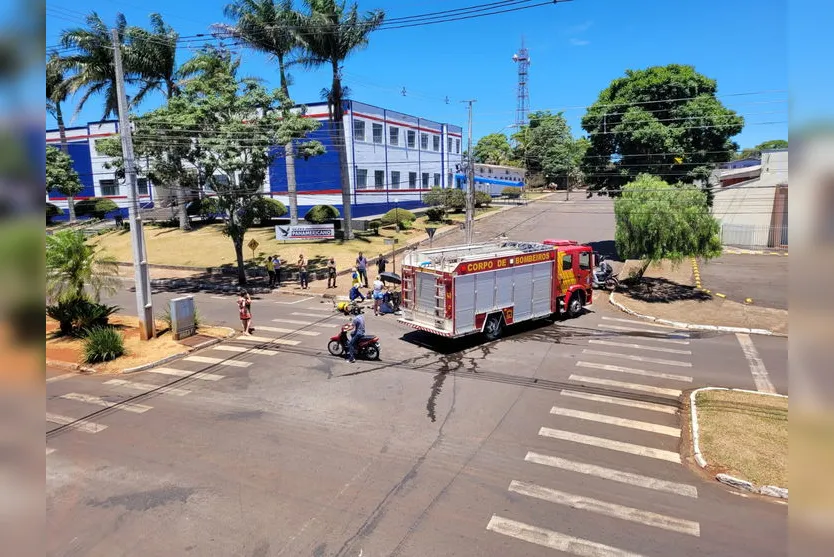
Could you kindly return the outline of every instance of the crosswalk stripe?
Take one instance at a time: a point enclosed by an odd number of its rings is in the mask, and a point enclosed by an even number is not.
[[[673,437],[680,437],[680,429],[641,421],[622,418],[601,414],[553,406],[550,411],[550,414],[590,421],[632,429],[656,433]]]
[[[87,433],[94,434],[106,429],[108,426],[85,420],[72,418],[72,417],[46,412],[46,421],[60,425],[67,425],[72,424],[72,429],[76,429]]]
[[[225,376],[211,373],[203,372],[194,373],[190,371],[161,367],[157,367],[146,370],[151,373],[181,377],[188,377],[191,379],[195,379],[213,381],[217,381],[223,378]]]
[[[300,341],[294,340],[275,338],[266,337],[251,335],[243,335],[235,338],[235,341],[240,342],[245,342],[268,343],[291,346],[299,345]]]
[[[151,384],[147,383],[133,382],[120,379],[110,379],[103,384],[108,385],[121,386],[130,389],[147,392],[152,391],[179,396],[183,396],[190,394],[190,390]]]
[[[276,350],[262,349],[253,348],[229,345],[219,345],[212,347],[212,350],[216,350],[239,353],[249,353],[261,355],[272,356],[279,354],[280,352]]]
[[[292,305],[304,302],[313,299],[312,297],[306,297],[308,298],[303,298],[296,300],[292,302],[281,301],[277,301],[274,303],[278,304],[287,305]]]
[[[653,327],[669,329],[674,329],[675,327],[668,325],[645,321],[639,321],[621,318],[617,318],[613,317],[603,316],[602,319],[604,320],[620,322],[627,323],[632,325],[636,325]]]
[[[309,311],[316,311],[332,313],[334,312],[334,310],[332,306],[328,306],[330,307],[308,307],[304,308],[304,310]]]
[[[641,555],[584,539],[571,536],[498,516],[493,514],[486,528],[491,531],[535,544],[582,557],[642,557]]]
[[[675,452],[597,437],[544,427],[542,427],[539,432],[540,436],[548,437],[616,451],[641,456],[677,463],[681,462],[679,454]]]
[[[201,356],[190,356],[183,359],[185,361],[210,364],[216,364],[233,367],[244,368],[251,366],[251,362],[246,362],[242,361],[211,357]]]
[[[55,382],[64,380],[77,375],[79,374],[74,372],[68,372],[70,373],[65,373],[60,375],[47,378],[45,381],[47,383]]]
[[[614,353],[612,352],[583,349],[583,353],[591,355],[595,355],[643,362],[682,367],[692,367],[692,363],[674,360],[670,360],[637,356],[629,354]]]
[[[112,407],[134,413],[143,413],[154,408],[146,405],[131,403],[120,403],[107,401],[100,397],[90,395],[75,393],[66,393],[68,394],[61,395],[60,398],[91,404],[108,408]]]
[[[597,402],[608,403],[618,405],[671,414],[676,414],[676,408],[660,404],[624,399],[602,395],[566,390],[562,390],[561,394],[565,396],[587,400]]]
[[[308,321],[278,318],[279,319],[272,319],[273,322],[291,324],[307,326],[315,326],[320,327],[333,328],[334,325],[327,323],[312,323]]]
[[[579,361],[575,365],[582,367],[598,369],[615,372],[626,373],[636,375],[686,382],[692,382],[693,378],[689,376],[662,373],[639,369],[591,362]]]
[[[627,389],[655,394],[679,397],[681,394],[681,390],[646,385],[598,378],[578,375],[570,375],[569,379],[575,381]]]
[[[291,315],[297,316],[308,317],[312,317],[316,318],[323,319],[338,317],[345,317],[338,314],[333,314],[332,316],[328,316],[320,314],[300,312],[291,312]]]
[[[656,342],[660,342],[668,344],[689,345],[691,341],[679,339],[689,338],[690,335],[678,333],[663,333],[655,331],[630,327],[602,324],[598,324],[597,327],[605,331],[620,332],[645,333],[649,334],[664,335],[663,337],[641,336],[640,339]]]
[[[619,519],[698,537],[700,536],[700,528],[699,523],[687,520],[667,516],[652,512],[567,493],[561,491],[527,482],[513,480],[509,487],[509,491],[542,500]]]
[[[292,329],[288,329],[275,327],[265,326],[257,326],[255,330],[260,330],[268,332],[280,333],[285,334],[291,334],[305,336],[318,336],[322,333],[314,331],[308,331]]]
[[[690,355],[693,353],[689,350],[673,349],[669,348],[650,346],[633,343],[627,343],[604,340],[598,340],[590,339],[588,344],[595,344],[609,346],[629,348],[658,352],[685,355]]]
[[[650,477],[595,465],[578,462],[552,456],[544,455],[529,451],[525,457],[525,461],[536,463],[567,471],[578,473],[653,490],[665,492],[692,498],[697,498],[697,490],[695,486]]]

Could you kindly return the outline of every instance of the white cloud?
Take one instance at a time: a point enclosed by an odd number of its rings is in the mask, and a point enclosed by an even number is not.
[[[588,20],[580,24],[578,24],[568,28],[567,33],[571,35],[579,34],[583,33],[589,29],[593,25],[593,21]]]
[[[590,44],[590,41],[582,39],[572,38],[571,37],[570,42],[571,45],[580,47],[582,46],[586,46]]]

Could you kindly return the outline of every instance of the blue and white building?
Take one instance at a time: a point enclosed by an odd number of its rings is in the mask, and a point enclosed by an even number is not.
[[[502,190],[506,187],[523,187],[525,174],[525,170],[521,168],[509,166],[474,163],[474,181],[476,191],[483,191],[488,193],[494,197],[500,196]],[[457,172],[455,175],[456,187],[466,189],[467,179],[465,174]]]
[[[454,174],[462,159],[462,128],[354,101],[349,100],[344,103],[343,132],[339,140],[345,144],[352,199],[352,217],[360,217],[382,214],[395,207],[410,209],[422,206],[422,194],[434,187],[446,188],[455,186]],[[330,132],[326,102],[308,104],[305,116],[320,121],[322,126],[307,137],[323,142],[326,154],[306,160],[297,157],[295,162],[299,215],[303,216],[312,206],[322,204],[334,205],[341,213],[342,203],[339,155]],[[108,159],[95,151],[95,140],[118,134],[118,122],[106,121],[68,129],[69,153],[84,185],[84,191],[76,198],[105,197],[112,198],[126,215],[127,209],[127,184],[115,179],[114,171],[104,168]],[[270,167],[263,188],[264,193],[288,205],[287,178],[283,146],[275,146],[276,156]],[[163,184],[152,184],[140,177],[140,201],[144,207],[163,206],[174,196]],[[66,199],[54,192],[47,195],[47,201],[67,210]],[[57,130],[48,130],[47,143],[58,147],[60,143]],[[136,161],[141,175],[143,161]],[[204,194],[212,195],[207,186]]]

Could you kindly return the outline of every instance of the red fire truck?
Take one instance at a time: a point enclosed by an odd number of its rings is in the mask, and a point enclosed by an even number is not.
[[[458,337],[481,332],[489,339],[499,338],[505,326],[533,319],[550,318],[566,313],[572,317],[577,316],[583,307],[592,303],[592,279],[593,249],[570,240],[546,240],[541,243],[502,242],[412,251],[404,256],[402,267],[402,316],[398,322],[411,327],[446,337]]]

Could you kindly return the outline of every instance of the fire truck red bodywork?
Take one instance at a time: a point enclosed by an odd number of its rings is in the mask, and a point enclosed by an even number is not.
[[[404,259],[402,269],[402,316],[398,322],[411,327],[447,337],[457,337],[482,332],[495,339],[504,326],[528,320],[552,317],[567,313],[574,316],[593,301],[591,276],[593,260],[592,248],[571,241],[558,241],[559,244],[507,242],[443,248],[408,253]]]

